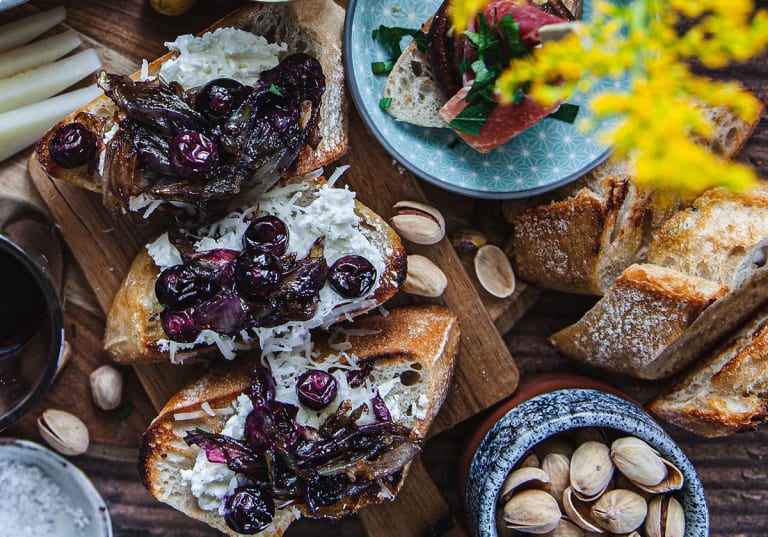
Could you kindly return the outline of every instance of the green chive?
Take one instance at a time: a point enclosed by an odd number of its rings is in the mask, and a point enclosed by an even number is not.
[[[388,109],[391,105],[392,101],[392,97],[384,97],[379,100],[379,107],[384,110]]]
[[[578,114],[580,106],[569,103],[564,103],[554,112],[547,117],[568,123],[573,124]]]
[[[133,406],[129,403],[120,406],[114,411],[116,419],[121,422],[125,420],[134,410]]]

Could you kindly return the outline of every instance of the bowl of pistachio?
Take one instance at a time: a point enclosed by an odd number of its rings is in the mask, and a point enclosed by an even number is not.
[[[567,536],[614,535],[637,537],[704,537],[708,535],[709,517],[704,489],[692,464],[674,441],[653,418],[628,399],[598,389],[566,388],[539,394],[516,404],[492,424],[473,453],[466,481],[466,504],[470,530],[474,537],[505,537],[531,535]]]

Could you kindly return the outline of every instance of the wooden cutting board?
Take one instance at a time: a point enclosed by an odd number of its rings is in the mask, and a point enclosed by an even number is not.
[[[467,419],[510,395],[518,384],[518,370],[500,334],[507,330],[537,298],[538,290],[521,284],[513,297],[501,301],[480,290],[472,273],[470,260],[461,258],[446,239],[436,245],[427,247],[406,244],[407,252],[427,255],[442,268],[448,277],[449,285],[440,301],[457,312],[462,330],[460,353],[451,390],[432,430],[434,434]],[[161,219],[142,224],[125,217],[115,218],[102,207],[100,196],[50,179],[34,163],[29,169],[31,179],[83,271],[100,307],[106,312],[133,258],[148,238],[156,234],[166,224]],[[379,146],[350,105],[350,126],[351,152],[340,164],[352,165],[343,178],[358,195],[359,199],[384,217],[392,216],[392,205],[398,200],[415,200],[434,204],[444,212],[450,231],[473,222],[475,214],[498,214],[497,204],[453,196],[432,188],[426,188],[412,175],[396,166],[389,155]],[[417,462],[406,488],[395,503],[367,510],[361,515],[369,536],[391,535],[392,520],[396,518],[403,535],[420,535],[427,522],[432,522],[444,512],[447,504],[422,466]],[[195,367],[160,364],[135,367],[135,372],[157,410],[197,371]],[[87,46],[96,48],[107,70],[124,73],[135,71],[142,57],[132,57],[84,36]],[[17,175],[25,173],[17,157],[0,166],[0,173]],[[400,293],[392,303],[410,303],[417,299]],[[499,218],[499,228],[486,230],[503,238],[505,230]],[[104,19],[106,25],[114,24],[117,32],[120,20]],[[193,33],[206,26],[202,23],[185,30]],[[72,26],[81,31],[85,28],[76,20],[70,19]]]

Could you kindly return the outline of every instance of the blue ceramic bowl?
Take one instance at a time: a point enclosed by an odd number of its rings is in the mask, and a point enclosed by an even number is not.
[[[708,507],[703,487],[690,461],[664,430],[646,413],[636,405],[622,398],[601,391],[589,389],[563,389],[536,396],[517,405],[504,415],[490,428],[475,452],[470,465],[466,490],[466,506],[471,534],[475,537],[497,537],[496,511],[500,489],[507,475],[528,451],[544,439],[569,430],[586,427],[608,428],[641,438],[655,448],[682,471],[685,483],[683,489],[674,493],[684,508],[686,526],[685,537],[707,537],[709,525]]]

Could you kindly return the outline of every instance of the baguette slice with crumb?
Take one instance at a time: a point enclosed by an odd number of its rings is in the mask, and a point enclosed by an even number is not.
[[[552,335],[550,341],[556,349],[568,357],[619,372],[630,374],[643,378],[657,378],[668,375],[686,364],[681,362],[684,356],[668,356],[665,352],[673,342],[677,341],[707,307],[728,292],[728,288],[705,279],[688,276],[673,269],[647,264],[634,264],[624,271],[607,294],[577,322]]]
[[[175,362],[191,357],[198,357],[215,352],[217,347],[212,344],[182,348],[173,358],[166,344],[161,344],[168,339],[160,322],[160,313],[164,310],[155,295],[155,282],[159,274],[159,268],[150,256],[146,248],[141,248],[114,299],[107,318],[104,340],[104,349],[118,363],[131,364],[171,360]],[[382,304],[394,295],[405,277],[406,256],[398,235],[383,219],[359,201],[354,200],[354,212],[360,221],[354,228],[379,252],[383,260],[383,270],[379,270],[377,287],[370,291],[368,296],[352,300],[352,305],[337,317],[322,320],[323,325],[361,314]],[[296,178],[278,184],[276,188],[307,183],[301,192],[301,197],[293,200],[294,204],[308,203],[317,197],[326,184],[323,178]],[[339,215],[329,209],[321,216],[331,222]],[[286,203],[297,194],[286,194]],[[289,232],[299,234],[301,230],[289,228]],[[326,248],[333,238],[326,237]],[[292,252],[290,239],[287,252]],[[307,253],[299,252],[299,259]],[[257,345],[259,340],[254,340],[252,344]]]
[[[648,404],[649,410],[663,419],[697,434],[707,437],[719,437],[754,428],[760,423],[768,420],[768,308],[763,308],[724,342],[701,358],[695,365],[670,384]]]
[[[459,331],[456,317],[443,306],[419,305],[395,308],[386,317],[376,314],[366,316],[319,339],[316,348],[322,358],[339,351],[332,351],[336,334],[345,332],[352,347],[346,352],[356,355],[360,363],[373,363],[369,379],[374,386],[392,386],[384,398],[395,422],[410,429],[414,438],[424,438],[446,395],[458,349]],[[180,472],[194,468],[198,448],[186,446],[182,438],[186,431],[199,427],[212,432],[220,431],[228,417],[216,411],[220,409],[230,409],[233,402],[249,385],[249,361],[241,360],[225,370],[211,370],[203,378],[190,384],[171,399],[144,434],[140,454],[140,471],[144,484],[156,498],[194,518],[200,520],[229,535],[236,535],[216,511],[202,509]],[[325,508],[316,515],[300,504],[277,511],[274,523],[262,534],[271,537],[281,535],[292,521],[301,516],[316,516],[335,518],[354,512],[366,505],[383,501],[386,495],[370,492]],[[400,489],[407,473],[408,462],[396,485],[395,492]]]
[[[291,174],[302,175],[335,161],[348,151],[347,114],[348,106],[345,93],[343,67],[341,56],[341,42],[345,11],[332,0],[296,0],[292,2],[270,3],[250,3],[219,20],[201,33],[207,33],[219,28],[234,27],[265,37],[269,42],[285,42],[287,46],[286,54],[302,52],[314,57],[321,63],[326,80],[326,90],[321,101],[319,129],[320,141],[316,148],[306,146],[298,156]],[[100,193],[102,186],[102,177],[98,168],[89,174],[88,165],[67,170],[56,164],[51,157],[49,147],[51,138],[58,127],[76,120],[79,113],[85,112],[106,120],[105,132],[109,130],[118,108],[107,96],[103,95],[76,111],[55,126],[38,142],[33,158],[41,164],[49,176]],[[155,75],[164,62],[176,56],[176,52],[169,52],[149,64],[148,74]],[[137,80],[142,73],[136,72],[130,77]]]

